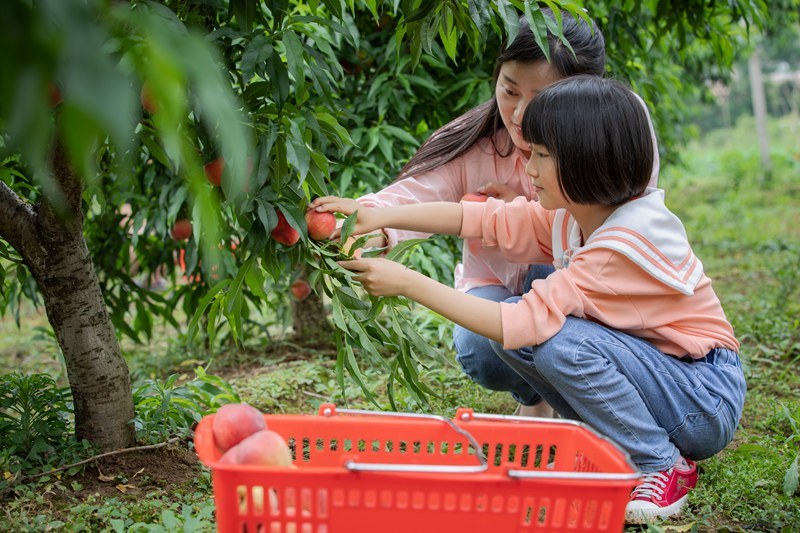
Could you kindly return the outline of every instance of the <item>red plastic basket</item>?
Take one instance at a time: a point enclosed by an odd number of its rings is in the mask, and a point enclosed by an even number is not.
[[[195,447],[201,461],[211,469],[219,532],[309,533],[438,532],[592,531],[621,531],[629,494],[641,476],[624,451],[583,424],[571,421],[476,414],[470,409],[460,409],[452,421],[439,416],[347,410],[324,403],[316,415],[264,415],[269,428],[281,434],[290,444],[296,468],[221,464],[211,429],[214,415],[204,416],[195,431]]]

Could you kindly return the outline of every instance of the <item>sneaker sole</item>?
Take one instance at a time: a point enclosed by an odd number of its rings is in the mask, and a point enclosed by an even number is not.
[[[643,524],[655,520],[665,520],[677,517],[681,515],[683,507],[689,498],[687,494],[674,503],[666,507],[654,509],[638,509],[626,510],[626,523],[631,524]]]

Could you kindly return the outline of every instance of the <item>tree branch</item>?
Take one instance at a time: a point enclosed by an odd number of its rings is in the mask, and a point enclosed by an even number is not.
[[[82,233],[83,216],[81,200],[82,201],[83,184],[76,174],[71,164],[63,142],[58,134],[55,137],[51,155],[53,178],[64,204],[53,203],[58,198],[51,198],[45,197],[41,204],[39,214],[40,218],[39,223],[40,232],[45,244],[55,241],[61,241],[65,232],[72,237]]]
[[[36,227],[37,214],[32,205],[26,202],[21,198],[3,182],[0,181],[0,236],[10,244],[21,256],[28,265],[38,264],[44,255],[37,236]]]

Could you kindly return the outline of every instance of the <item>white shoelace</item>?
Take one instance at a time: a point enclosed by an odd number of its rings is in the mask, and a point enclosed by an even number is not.
[[[646,475],[644,481],[633,490],[632,497],[634,499],[640,497],[650,498],[654,496],[659,499],[664,493],[668,479],[669,470],[666,473],[658,472]]]

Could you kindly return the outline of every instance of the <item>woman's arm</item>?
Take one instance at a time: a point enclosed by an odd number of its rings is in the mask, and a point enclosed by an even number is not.
[[[502,343],[503,341],[500,303],[472,296],[442,284],[401,264],[386,259],[378,258],[343,261],[339,263],[343,268],[360,273],[354,279],[362,284],[367,292],[375,296],[405,296],[419,303],[455,323],[480,335]]]

